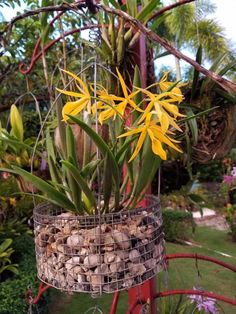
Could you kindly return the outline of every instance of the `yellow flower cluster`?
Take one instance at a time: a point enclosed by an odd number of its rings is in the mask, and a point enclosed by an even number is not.
[[[170,128],[181,131],[176,122],[177,118],[183,116],[179,111],[177,104],[183,101],[183,95],[180,89],[181,84],[167,81],[168,72],[163,76],[159,83],[150,86],[145,89],[140,88],[136,88],[134,92],[129,93],[128,89],[121,74],[117,68],[117,73],[122,90],[124,96],[118,96],[108,93],[106,89],[102,87],[97,93],[97,97],[94,101],[86,84],[76,75],[68,71],[63,71],[74,78],[79,92],[66,91],[58,89],[59,93],[78,98],[78,100],[67,102],[63,108],[62,114],[64,122],[68,120],[68,115],[76,115],[84,110],[94,114],[99,111],[98,119],[101,124],[111,118],[116,119],[118,116],[123,119],[128,108],[139,112],[140,117],[136,126],[131,128],[128,132],[122,134],[117,138],[132,136],[135,134],[140,134],[135,148],[129,162],[131,162],[139,153],[148,135],[152,144],[152,150],[154,154],[158,155],[161,159],[166,160],[167,156],[163,146],[165,144],[180,152],[182,151],[174,144],[179,142],[169,137],[169,134],[174,134],[170,130]],[[138,93],[142,93],[145,104],[147,104],[144,109],[139,107],[140,104],[136,104],[134,100]],[[149,89],[155,85],[158,85],[161,93],[152,93]],[[94,102],[92,106],[92,101]]]

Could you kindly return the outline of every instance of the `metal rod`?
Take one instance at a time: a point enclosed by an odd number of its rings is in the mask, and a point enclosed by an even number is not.
[[[117,305],[119,300],[120,292],[118,291],[114,293],[113,296],[111,305],[110,309],[109,314],[115,314],[117,309]]]
[[[178,259],[183,258],[194,258],[200,260],[208,261],[216,264],[226,268],[233,271],[234,272],[236,272],[236,266],[234,266],[230,264],[223,262],[215,258],[207,256],[196,254],[198,253],[178,253],[174,254],[167,254],[166,256],[166,260]]]
[[[169,296],[174,295],[198,295],[214,299],[236,306],[236,300],[231,299],[217,294],[206,291],[188,290],[180,289],[182,290],[171,290],[160,292],[157,293],[154,297],[156,298]]]

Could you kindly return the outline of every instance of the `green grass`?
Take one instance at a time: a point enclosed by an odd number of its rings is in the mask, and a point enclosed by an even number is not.
[[[196,266],[196,260],[181,259],[183,260],[174,260],[170,261],[170,265],[168,272],[162,272],[157,278],[159,290],[176,289],[190,289],[194,286],[200,287],[206,290],[234,298],[236,294],[236,274],[231,271],[211,263],[202,261],[198,261]],[[210,256],[218,258],[223,261],[236,265],[236,243],[231,242],[230,237],[224,232],[215,230],[205,227],[198,227],[195,234],[192,239],[196,243],[204,247],[201,248],[171,243],[167,243],[166,249],[168,253],[191,252]],[[50,314],[83,314],[92,306],[99,306],[105,314],[109,313],[109,309],[112,295],[105,295],[99,298],[93,299],[89,295],[81,294],[74,294],[70,296],[52,289],[52,302],[49,311]],[[127,307],[127,293],[123,292],[120,298],[117,314],[125,314]],[[222,309],[220,313],[231,314],[236,313],[236,309],[230,305],[226,305],[221,302]],[[179,297],[169,297],[158,301],[160,306],[163,308],[164,304],[174,304]],[[234,258],[225,257],[213,251],[216,250],[233,256]],[[170,314],[170,310],[165,311],[163,310],[159,314]],[[200,273],[198,277],[198,269]]]

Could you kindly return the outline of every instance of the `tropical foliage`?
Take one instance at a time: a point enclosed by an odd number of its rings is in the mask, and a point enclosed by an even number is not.
[[[48,183],[17,167],[13,166],[11,172],[22,176],[27,180],[32,182],[37,188],[45,193],[47,199],[56,204],[79,213],[87,212],[91,214],[97,211],[97,207],[101,205],[96,203],[96,197],[94,192],[103,195],[102,212],[117,210],[122,206],[121,195],[127,190],[128,182],[130,190],[124,200],[127,207],[133,206],[141,199],[160,164],[160,159],[167,159],[167,147],[181,152],[177,142],[173,137],[175,128],[178,132],[182,131],[177,124],[177,118],[184,115],[179,113],[178,104],[182,101],[183,97],[179,87],[179,83],[168,82],[166,76],[158,83],[154,84],[156,92],[151,92],[149,86],[146,90],[139,87],[140,77],[137,67],[135,73],[134,90],[130,92],[117,68],[117,75],[120,85],[120,95],[110,94],[105,87],[99,84],[97,86],[87,84],[79,77],[69,71],[65,71],[75,82],[77,91],[57,89],[59,92],[76,99],[75,101],[67,101],[62,111],[63,121],[76,123],[87,135],[88,139],[92,140],[96,146],[95,150],[87,150],[81,163],[79,163],[76,153],[76,145],[74,135],[70,123],[66,127],[65,142],[56,154],[49,131],[47,137],[48,162],[52,180]],[[98,132],[98,124],[95,132],[92,127],[93,120],[99,121],[102,127],[108,128],[107,144]],[[125,164],[128,169],[122,185],[121,173]],[[60,121],[60,109],[59,112],[59,129],[65,127],[64,122]],[[127,128],[127,121],[132,119],[133,123]],[[63,158],[56,164],[58,154]],[[143,109],[143,103],[147,103],[146,109]]]
[[[0,127],[0,163],[2,167],[9,167],[14,164],[27,169],[31,168],[35,170],[39,169],[41,166],[42,154],[37,150],[33,161],[31,157],[33,153],[33,148],[35,140],[34,138],[24,138],[24,130],[22,118],[20,113],[16,106],[12,104],[10,112],[10,121],[11,129],[9,133],[5,128]]]
[[[5,271],[9,271],[15,273],[17,273],[18,272],[17,267],[19,265],[15,264],[12,264],[10,258],[10,257],[14,251],[11,247],[10,247],[12,243],[12,239],[5,239],[0,245],[0,276]]]

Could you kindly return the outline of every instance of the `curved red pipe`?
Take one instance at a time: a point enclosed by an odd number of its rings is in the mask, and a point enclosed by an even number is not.
[[[84,30],[96,28],[100,28],[101,26],[102,25],[98,25],[94,24],[96,25],[89,25],[76,29],[71,30],[65,33],[48,43],[44,48],[39,51],[38,51],[40,44],[41,39],[39,38],[36,43],[32,57],[30,64],[28,68],[26,64],[22,63],[19,65],[19,69],[20,73],[25,74],[26,74],[30,73],[33,67],[36,62],[42,55],[44,53],[52,46],[57,42],[64,38],[65,37],[73,34],[77,32],[80,32]],[[26,69],[23,68],[27,67]]]
[[[183,258],[187,258],[201,260],[208,261],[216,264],[226,268],[234,272],[236,272],[236,266],[234,266],[230,264],[223,262],[215,258],[202,255],[195,253],[177,253],[175,254],[167,254],[165,258],[167,259],[165,260],[178,259]]]
[[[175,295],[198,295],[210,298],[230,304],[234,306],[236,306],[236,300],[231,299],[217,294],[206,291],[189,290],[181,289],[179,290],[169,290],[161,292],[156,293],[154,296],[154,298],[166,297],[168,296]],[[126,313],[127,314],[132,314],[134,310],[138,304],[146,304],[147,302],[147,300],[136,300]],[[112,314],[114,313],[116,312],[112,312]]]
[[[48,285],[43,283],[44,282],[41,282],[39,288],[37,296],[33,298],[32,295],[32,291],[31,287],[26,293],[26,298],[28,303],[31,304],[37,304],[39,300],[42,295],[47,289],[51,287],[51,286]]]
[[[236,300],[234,300],[230,298],[224,297],[224,296],[213,293],[207,291],[189,290],[181,289],[179,290],[169,290],[161,292],[159,292],[156,294],[155,294],[154,298],[164,297],[172,295],[180,295],[178,294],[185,295],[198,295],[214,299],[236,306]]]

